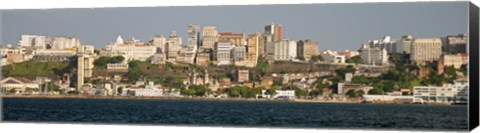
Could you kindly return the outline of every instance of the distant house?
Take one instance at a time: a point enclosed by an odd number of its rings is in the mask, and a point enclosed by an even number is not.
[[[28,89],[32,89],[36,88],[36,89],[40,88],[40,85],[38,83],[34,83],[34,82],[26,78],[20,77],[8,77],[6,78],[5,78],[0,81],[1,87],[3,94],[9,93],[22,94],[27,93]],[[13,91],[15,92],[12,92]]]

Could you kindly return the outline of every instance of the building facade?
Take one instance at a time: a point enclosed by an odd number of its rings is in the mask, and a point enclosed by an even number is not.
[[[55,37],[55,40],[54,38],[52,49],[57,49],[61,50],[66,49],[73,49],[79,47],[81,44],[80,39],[72,37],[58,36],[60,37]]]
[[[94,65],[93,63],[95,59],[96,55],[94,52],[94,46],[90,45],[81,45],[77,50],[77,54],[78,58],[77,63],[78,61],[77,70],[77,89],[80,89],[84,84],[84,80],[85,78],[89,78],[93,76],[93,71]]]
[[[297,46],[296,42],[292,40],[285,39],[283,40],[278,42],[274,44],[274,60],[295,60],[295,59],[297,55]]]
[[[297,46],[297,56],[305,58],[306,61],[309,61],[313,55],[314,56],[315,56],[319,54],[318,46],[318,42],[314,40],[310,40],[309,39],[305,40],[302,40],[298,41]]]
[[[365,64],[374,65],[384,65],[388,64],[388,54],[386,50],[378,47],[371,47],[367,45],[364,44],[362,48],[361,49],[361,57],[363,60]]]
[[[228,65],[232,64],[231,59],[232,61],[231,54],[232,49],[234,48],[229,41],[221,41],[217,43],[216,51],[217,65]]]
[[[214,49],[215,45],[215,44],[218,40],[218,32],[216,26],[204,26],[202,36],[202,47],[205,49]]]
[[[260,35],[257,31],[257,33],[248,35],[247,55],[247,59],[246,64],[247,67],[255,67],[258,61],[259,53],[259,51]]]
[[[412,42],[410,60],[413,62],[419,63],[430,62],[435,61],[439,59],[441,54],[442,54],[442,42],[440,38],[414,38]]]
[[[467,34],[460,34],[458,35],[451,35],[446,37],[447,49],[448,52],[453,54],[458,53],[466,53],[467,48],[468,36]]]

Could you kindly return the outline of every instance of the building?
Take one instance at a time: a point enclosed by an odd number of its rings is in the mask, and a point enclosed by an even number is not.
[[[90,45],[81,45],[77,50],[77,54],[78,58],[77,63],[78,61],[77,72],[77,89],[80,89],[84,84],[84,78],[89,78],[93,76],[93,71],[94,65],[93,63],[95,59],[96,55],[94,52],[94,46]]]
[[[378,47],[372,47],[368,45],[364,44],[362,48],[361,49],[361,57],[363,60],[365,64],[374,65],[384,65],[388,64],[388,54],[386,50]]]
[[[346,56],[344,57],[346,58],[350,58],[361,54],[357,51],[351,51],[347,49],[342,52],[338,54]]]
[[[80,39],[72,37],[58,36],[60,37],[55,37],[53,44],[51,49],[56,49],[60,50],[67,49],[74,49],[80,46],[81,45],[80,40]]]
[[[68,61],[70,58],[71,57],[75,56],[76,52],[74,49],[70,49],[66,50],[62,49],[38,49],[33,51],[34,54],[33,59],[35,61],[43,62],[52,61],[57,62]]]
[[[397,42],[396,40],[391,38],[391,36],[385,36],[385,38],[384,36],[380,42],[379,41],[381,48],[382,48],[386,50],[388,54],[398,53],[397,47],[398,49]]]
[[[406,36],[402,36],[402,39],[397,40],[397,49],[398,53],[409,54],[411,53],[411,47],[413,39],[413,36],[409,35],[404,35]]]
[[[183,63],[194,64],[196,52],[197,50],[196,51],[197,46],[195,45],[188,45],[186,46],[182,46],[180,50],[179,50],[176,58],[176,62]]]
[[[202,50],[200,50],[196,53],[195,64],[197,65],[204,66],[208,66],[210,63],[210,50],[200,49]]]
[[[281,41],[283,40],[282,33],[282,25],[280,24],[273,24],[273,23],[270,25],[266,25],[265,28],[265,33],[264,33],[266,37],[266,42],[274,42]]]
[[[335,63],[344,64],[346,59],[345,55],[333,54],[323,54],[320,56],[322,56],[325,62],[330,63]]]
[[[249,67],[255,67],[258,61],[259,53],[259,48],[260,38],[261,38],[259,33],[257,32],[258,33],[248,35],[247,55],[246,60],[246,66]]]
[[[265,37],[264,35],[260,35],[258,39],[259,40],[258,43],[259,41],[258,46],[258,58],[265,58],[266,50],[266,46]]]
[[[189,24],[187,30],[188,37],[187,39],[188,43],[187,44],[188,46],[192,46],[199,47],[200,35],[200,27],[199,25]]]
[[[300,57],[304,57],[306,61],[309,61],[313,55],[314,56],[315,56],[319,54],[318,46],[318,42],[314,40],[310,40],[309,39],[305,40],[301,40],[297,42],[297,56]]]
[[[119,56],[124,56],[126,61],[136,60],[145,61],[150,58],[156,53],[157,53],[157,47],[156,47],[152,45],[145,45],[145,43],[141,42],[140,41],[133,38],[129,39],[128,43],[124,43],[122,38],[120,37],[122,36],[118,36],[116,41],[115,43],[111,43],[107,45],[105,50],[100,50],[100,56],[106,56],[110,57]]]
[[[166,55],[167,60],[174,61],[175,61],[179,50],[181,49],[182,41],[181,37],[178,36],[176,32],[177,31],[172,31],[167,41],[167,46],[166,50],[167,57]]]
[[[108,63],[107,66],[107,71],[116,71],[123,72],[127,72],[129,67],[129,64],[125,63]]]
[[[162,35],[156,35],[152,40],[152,42],[153,46],[157,48],[157,53],[165,53],[166,49],[165,50],[166,45],[167,41],[166,43],[166,38]]]
[[[219,35],[218,40],[228,40],[232,45],[237,46],[246,46],[246,42],[245,35],[244,33],[236,34],[238,33],[227,32],[223,32],[218,34]]]
[[[245,46],[237,46],[233,48],[233,54],[232,52],[233,56],[231,57],[233,57],[234,65],[237,66],[245,66],[246,58],[246,50]]]
[[[337,94],[344,95],[350,90],[359,91],[363,91],[364,94],[366,94],[370,91],[369,90],[373,89],[373,87],[360,84],[348,83],[339,82],[337,88]]]
[[[466,34],[459,34],[457,35],[450,35],[446,37],[446,47],[447,45],[446,51],[448,51],[448,53],[453,53],[451,54],[460,53],[466,53],[468,39],[468,35]]]
[[[293,90],[275,90],[276,94],[272,96],[267,94],[266,91],[267,90],[262,90],[262,95],[261,93],[262,98],[271,98],[278,99],[276,98],[281,99],[295,99],[295,91]]]
[[[218,40],[218,32],[216,26],[204,26],[202,36],[203,36],[202,43],[202,47],[205,49],[214,49],[215,45],[215,44]]]
[[[437,67],[438,73],[441,74],[443,73],[445,67],[448,66],[452,66],[456,69],[460,69],[461,65],[463,65],[465,63],[460,54],[442,54],[438,62]]]
[[[428,62],[437,61],[442,53],[442,42],[440,38],[414,38],[412,42],[410,59],[412,62],[421,63]]]
[[[211,78],[208,71],[209,70],[205,70],[203,73],[199,73],[194,70],[193,72],[189,73],[189,77],[188,80],[184,81],[184,84],[189,85],[205,85],[213,83],[210,80]]]
[[[297,46],[296,42],[292,40],[285,39],[283,40],[278,42],[274,44],[274,60],[295,60],[295,59],[297,55]]]
[[[6,77],[0,81],[0,85],[2,90],[2,94],[7,94],[11,93],[18,94],[31,94],[34,88],[35,89],[39,89],[40,87],[41,86],[37,83],[34,83],[34,82],[28,79],[20,77]]]
[[[151,57],[150,62],[153,64],[158,64],[162,65],[165,64],[166,59],[165,54],[160,53],[156,53],[158,54],[155,54]]]
[[[249,80],[249,70],[237,70],[237,75],[238,79],[237,81],[241,83],[244,82],[248,82]]]
[[[231,56],[231,52],[234,47],[233,47],[229,41],[221,41],[217,43],[216,51],[217,65],[228,65],[232,64],[231,60],[232,60]]]
[[[37,49],[46,49],[50,39],[45,36],[33,35],[22,35],[21,38],[21,40],[19,40],[18,45],[20,47],[30,48]]]
[[[437,86],[416,86],[413,88],[414,102],[415,103],[421,103],[438,102],[442,102],[449,103],[454,101],[454,91],[452,88],[444,86],[441,87]]]
[[[125,96],[151,96],[149,97],[158,96],[166,96],[169,94],[166,94],[170,88],[167,88],[155,86],[153,82],[151,80],[145,87],[137,86],[131,86],[126,88],[122,90],[122,95]]]

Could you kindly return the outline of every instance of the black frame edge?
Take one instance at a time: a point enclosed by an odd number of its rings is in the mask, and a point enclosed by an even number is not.
[[[469,45],[468,43],[469,51],[469,84],[470,82],[469,89],[469,99],[468,103],[469,109],[469,125],[468,125],[470,132],[474,129],[479,126],[479,100],[480,102],[479,95],[479,78],[478,80],[479,74],[479,32],[479,9],[474,3],[470,2],[469,5]]]

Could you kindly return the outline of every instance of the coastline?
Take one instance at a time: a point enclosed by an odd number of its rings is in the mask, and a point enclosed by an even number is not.
[[[55,99],[106,99],[110,99],[115,100],[113,99],[124,100],[190,100],[211,101],[241,101],[254,102],[258,101],[279,102],[289,102],[310,103],[357,103],[361,104],[363,102],[361,101],[334,101],[312,100],[303,99],[285,100],[264,99],[246,98],[210,98],[188,97],[143,97],[121,96],[82,96],[62,95],[1,95],[0,98],[34,98]]]

